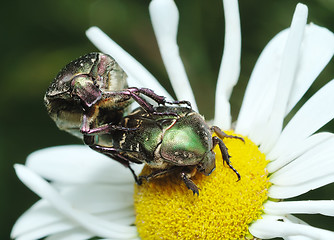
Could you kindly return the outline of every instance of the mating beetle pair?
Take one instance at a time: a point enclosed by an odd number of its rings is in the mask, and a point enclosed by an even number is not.
[[[187,187],[195,193],[199,194],[198,188],[190,178],[198,171],[209,176],[215,168],[215,156],[213,152],[214,145],[218,144],[225,162],[236,174],[240,180],[240,174],[231,165],[227,148],[221,139],[228,137],[243,139],[238,137],[227,135],[217,127],[210,128],[199,114],[192,110],[188,101],[166,101],[165,97],[157,95],[150,89],[142,88],[128,88],[126,80],[127,76],[114,59],[107,55],[100,53],[90,53],[75,60],[64,67],[50,85],[45,95],[44,100],[49,114],[60,129],[67,131],[76,136],[84,139],[84,142],[94,150],[104,154],[121,163],[130,169],[134,176],[137,183],[141,184],[143,179],[148,181],[153,178],[175,172],[182,178]],[[152,174],[137,177],[129,163],[144,163],[153,169]],[[129,114],[125,113],[129,104],[134,100],[141,106]],[[145,96],[156,102],[158,106],[151,105],[144,97]],[[216,133],[218,137],[211,137],[212,132]],[[184,103],[188,106],[179,106]]]

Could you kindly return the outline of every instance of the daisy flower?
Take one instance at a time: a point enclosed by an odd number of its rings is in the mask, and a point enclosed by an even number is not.
[[[19,179],[41,198],[19,218],[13,228],[11,237],[17,239],[87,239],[95,237],[114,239],[266,239],[277,237],[291,240],[334,239],[334,232],[310,226],[292,214],[320,214],[334,217],[334,200],[312,200],[298,201],[289,199],[334,182],[334,133],[317,131],[334,117],[334,80],[330,81],[316,93],[296,112],[288,123],[283,122],[333,56],[334,50],[334,37],[332,32],[314,24],[307,24],[307,7],[301,3],[297,5],[290,27],[280,32],[270,41],[261,54],[250,77],[238,119],[232,124],[229,100],[233,88],[239,78],[241,47],[241,36],[238,3],[233,0],[223,0],[224,5],[226,28],[224,50],[217,85],[214,124],[229,132],[243,137],[246,143],[233,139],[223,140],[229,149],[232,164],[240,172],[241,180],[236,182],[236,176],[223,162],[220,153],[216,151],[216,170],[209,176],[195,175],[193,179],[200,189],[200,196],[195,196],[179,181],[171,176],[146,182],[139,186],[135,185],[130,171],[116,162],[83,146],[77,145],[54,147],[40,150],[29,155],[25,165],[14,165]],[[180,57],[176,40],[179,12],[173,0],[152,0],[149,7],[150,15],[163,61],[177,98],[189,100],[195,110],[196,103]],[[170,97],[153,76],[139,63],[98,28],[94,26],[87,31],[88,38],[103,52],[112,55],[128,74],[130,86],[149,87],[159,94]],[[134,167],[137,174],[142,170],[140,165]]]

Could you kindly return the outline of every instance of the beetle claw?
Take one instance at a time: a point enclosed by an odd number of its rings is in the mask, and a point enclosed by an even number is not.
[[[182,172],[181,173],[181,177],[188,189],[190,189],[193,193],[193,195],[197,194],[199,197],[199,189],[193,181],[188,177],[186,173]]]

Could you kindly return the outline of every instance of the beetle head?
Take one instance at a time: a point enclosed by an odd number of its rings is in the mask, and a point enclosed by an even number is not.
[[[199,171],[205,175],[207,176],[211,174],[215,168],[215,155],[213,151],[211,150],[206,153],[201,161],[197,166],[198,171]]]

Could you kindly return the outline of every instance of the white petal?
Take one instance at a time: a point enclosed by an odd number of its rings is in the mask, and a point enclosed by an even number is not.
[[[36,239],[44,236],[58,234],[66,234],[63,232],[72,231],[75,233],[80,233],[83,231],[76,222],[70,221],[65,216],[50,205],[46,200],[42,199],[36,203],[21,216],[14,225],[11,235],[12,239],[20,236],[24,237],[33,236],[32,239]],[[81,203],[78,198],[73,200],[73,194],[79,191],[73,191],[72,194],[63,193],[62,197],[63,197],[72,204],[71,205],[77,209],[84,209],[84,211],[96,214],[103,219],[119,224],[130,225],[135,221],[133,206],[129,207],[127,203],[115,202],[115,197],[112,197],[110,205],[116,205],[109,207],[104,207],[104,209],[100,206],[98,206],[101,201],[101,206],[106,205],[101,198],[92,196],[90,200],[93,202],[89,203],[88,195],[93,193],[92,191],[88,191],[86,195],[81,195],[82,199]],[[116,191],[113,193],[116,195],[122,194]]]
[[[334,79],[327,84],[323,87],[309,99],[295,115],[290,121],[284,129],[279,138],[276,144],[269,154],[267,155],[268,159],[276,159],[281,153],[288,152],[293,152],[296,146],[299,142],[303,141],[312,134],[328,122],[334,117],[334,112],[333,108],[334,104]]]
[[[273,105],[275,88],[277,83],[281,66],[283,51],[284,46],[285,46],[289,31],[286,29],[277,34],[267,45],[262,52],[257,61],[247,86],[236,126],[236,132],[246,135],[250,134],[253,129],[256,133],[259,130],[263,129],[263,125],[268,119]]]
[[[60,240],[58,239],[65,240],[84,240],[89,239],[95,237],[91,233],[83,229],[76,228],[70,230],[57,233],[45,238],[45,240]]]
[[[304,236],[298,235],[294,235],[296,236],[285,237],[284,240],[313,240],[313,238],[311,238]]]
[[[308,225],[309,225],[309,224],[297,217],[293,215],[287,214],[289,215],[285,215],[285,221],[286,221],[299,224]]]
[[[328,216],[334,216],[334,200],[318,200],[316,201],[287,201],[279,202],[267,201],[264,205],[264,212],[268,214],[276,215],[297,214],[320,214]]]
[[[268,192],[268,196],[272,198],[279,199],[284,199],[293,197],[298,196],[311,190],[313,190],[334,182],[334,175],[328,175],[321,178],[314,179],[310,181],[300,184],[287,186],[273,185],[269,188]]]
[[[91,150],[89,147],[81,145],[70,145],[66,146],[51,147],[34,152],[28,156],[26,165],[42,176],[50,180],[69,183],[92,183],[96,182],[103,183],[133,183],[134,181],[133,177],[130,171],[119,163],[101,154]],[[138,172],[142,166],[133,165],[134,169]]]
[[[80,225],[98,236],[119,238],[125,239],[137,236],[135,227],[125,226],[118,224],[113,223],[106,221],[101,218],[96,217],[92,215],[78,210],[73,208],[66,200],[62,198],[59,194],[49,183],[44,180],[27,168],[22,165],[17,164],[15,167],[16,172],[20,180],[25,184],[33,191],[38,195],[43,198],[50,202],[54,207],[56,209],[63,214],[70,220]]]
[[[306,225],[310,225],[300,219],[292,215],[285,215],[284,220],[284,222],[288,222],[300,224]],[[284,237],[285,240],[311,240],[314,238],[305,237],[307,236],[297,235],[293,235],[295,236]]]
[[[80,185],[69,187],[62,191],[61,192],[62,197],[72,204],[72,206],[78,209],[83,209],[90,213],[100,213],[114,211],[118,211],[123,209],[128,208],[133,206],[133,184],[128,186],[120,185],[117,186],[113,185],[96,185],[98,184],[91,185],[83,184],[85,185]]]
[[[46,239],[87,239],[96,235],[84,229],[79,227],[75,222],[70,221],[63,215],[53,208],[48,204],[47,208],[42,209],[38,212],[34,211],[33,213],[30,208],[18,221],[15,225],[11,235],[12,238],[21,239],[38,239],[47,236],[52,236]],[[116,214],[113,213],[98,215],[102,218],[115,223],[120,224],[129,225],[134,223],[135,219],[132,208],[131,213],[126,211],[120,212]],[[52,211],[54,216],[50,216]],[[50,221],[52,217],[54,218],[53,221]],[[45,210],[48,212],[41,212]],[[130,218],[129,215],[133,215]]]
[[[173,99],[164,88],[160,84],[154,76],[136,60],[103,32],[97,27],[91,27],[86,31],[86,35],[95,46],[103,52],[108,54],[113,57],[124,70],[128,75],[134,78],[141,83],[141,86],[153,89],[157,94],[162,95],[170,99]]]
[[[16,240],[33,240],[42,238],[51,234],[55,234],[71,227],[73,227],[68,224],[68,226],[65,220],[56,224],[48,225],[42,227],[38,229],[33,229],[21,235],[18,235],[16,238],[13,234],[11,237],[14,238],[14,236]]]
[[[292,152],[285,152],[280,155],[277,160],[273,161],[271,159],[271,161],[267,166],[267,170],[271,173],[275,172],[276,171],[289,163],[304,153],[322,143],[332,138],[334,138],[334,134],[333,133],[325,132],[320,132],[322,133],[317,133],[312,135],[304,140],[299,142],[295,147]]]
[[[287,109],[287,114],[291,110],[304,94],[308,89],[309,87],[329,62],[332,57],[334,53],[334,34],[326,28],[320,27],[314,24],[310,24],[306,26],[303,40],[301,48],[301,54],[296,75],[296,79],[293,86]]]
[[[231,129],[231,117],[229,99],[231,95],[233,87],[234,87],[238,80],[240,72],[241,44],[241,38],[240,19],[239,14],[238,1],[230,0],[223,0],[224,7],[225,19],[225,32],[224,49],[217,83],[215,101],[215,110],[214,125],[219,126],[224,129]]]
[[[301,224],[304,225],[308,226],[308,224],[300,219],[292,215],[288,215],[290,214],[284,216],[270,215],[265,214],[263,217],[265,220],[280,221],[291,223]],[[307,236],[298,235],[294,235],[292,236],[284,236],[283,239],[286,240],[311,240],[314,238],[305,237]]]
[[[72,223],[65,219],[63,215],[53,208],[52,208],[48,202],[42,199],[36,203],[21,216],[16,222],[13,227],[11,234],[11,238],[16,238],[20,236],[25,236],[23,237],[29,238],[29,236],[35,236],[31,239],[37,239],[47,235],[51,233],[52,234],[56,232],[61,231],[64,229],[69,229],[73,227]]]
[[[280,169],[276,172],[271,175],[270,180],[273,184],[280,185],[296,185],[305,183],[314,179],[321,178],[327,175],[334,175],[334,138],[331,138],[314,147],[299,157],[295,160],[284,167]]]
[[[285,115],[288,101],[293,84],[300,56],[300,48],[303,38],[307,17],[308,11],[307,6],[299,3],[296,8],[292,21],[287,42],[284,51],[282,59],[282,64],[278,84],[276,88],[275,98],[271,113],[268,122],[264,127],[266,130],[262,140],[261,148],[261,152],[268,153],[276,141],[280,134],[283,126],[283,122]]]
[[[65,240],[86,240],[95,237],[94,235],[93,235],[89,232],[79,228],[75,228],[70,230],[69,230],[57,233],[58,234],[52,234],[54,235],[45,238],[45,240],[60,240],[58,239]],[[138,238],[130,238],[133,240],[141,240]],[[115,238],[110,239],[109,237],[110,240],[115,240]],[[97,238],[101,240],[103,239]],[[107,240],[106,238],[105,240]]]
[[[259,219],[249,227],[249,232],[254,236],[263,239],[268,239],[278,237],[283,237],[283,238],[297,235],[309,237],[312,239],[318,239],[323,240],[334,239],[334,232],[329,231],[301,224],[292,223],[288,222],[276,221],[272,219],[268,218],[262,218],[264,219]]]
[[[287,102],[298,59],[299,51],[306,22],[307,12],[307,6],[298,3],[290,29],[280,32],[276,37],[271,40],[261,54],[257,62],[247,87],[243,102],[238,119],[236,128],[236,132],[248,135],[256,144],[267,143],[262,146],[263,150],[271,146],[280,132],[280,126],[285,114],[286,102]]]
[[[150,14],[153,27],[156,37],[162,58],[165,66],[173,88],[178,100],[187,100],[191,103],[192,107],[195,111],[198,111],[196,103],[188,78],[183,64],[180,56],[176,38],[177,38],[177,33],[179,17],[179,13],[174,1],[172,0],[154,0],[150,2],[149,9]]]

